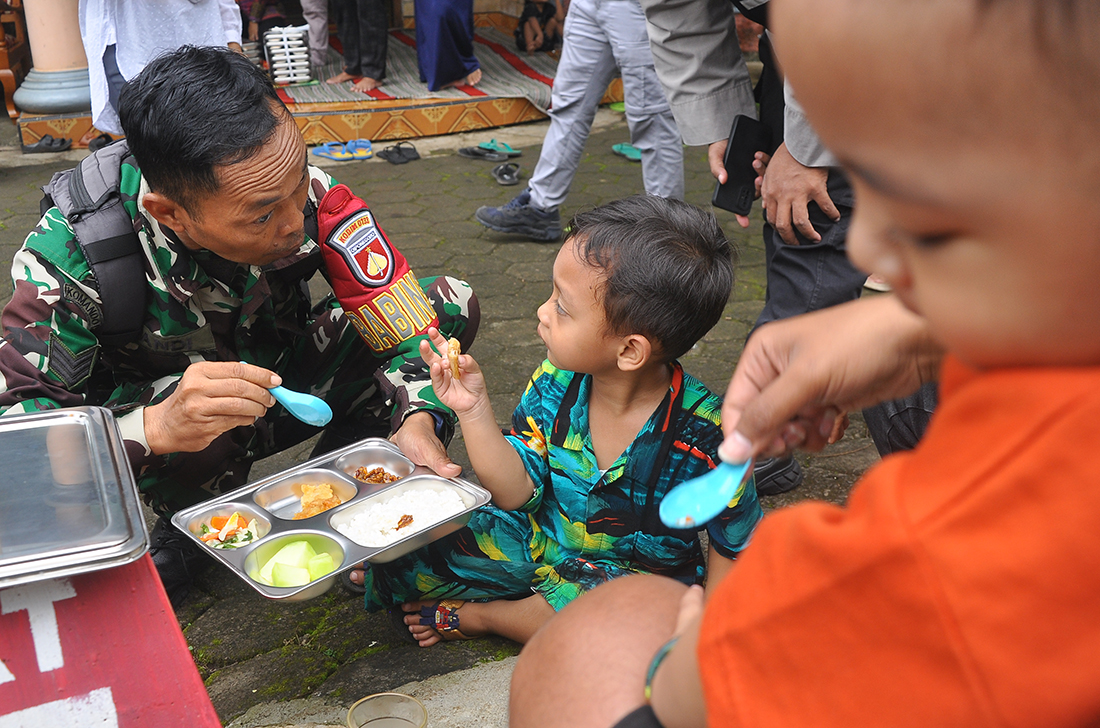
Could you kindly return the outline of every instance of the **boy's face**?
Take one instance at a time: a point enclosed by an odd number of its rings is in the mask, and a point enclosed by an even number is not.
[[[975,366],[1100,363],[1100,206],[1097,202],[1097,158],[1100,145],[1079,112],[1063,108],[1064,95],[1050,88],[1049,68],[1041,65],[1029,27],[1011,18],[1030,11],[1025,3],[1005,3],[980,21],[970,0],[931,0],[917,3],[900,0],[772,0],[777,53],[816,130],[849,170],[858,201],[846,246],[855,265],[888,279],[900,300],[927,319],[935,336],[960,358]],[[1097,89],[1084,86],[1080,93],[1095,95]]]
[[[556,367],[570,371],[593,374],[616,366],[618,339],[606,334],[606,320],[600,289],[603,277],[601,271],[589,265],[579,257],[576,238],[571,236],[563,245],[556,258],[553,270],[553,291],[550,297],[538,310],[538,333],[548,348],[547,357]]]

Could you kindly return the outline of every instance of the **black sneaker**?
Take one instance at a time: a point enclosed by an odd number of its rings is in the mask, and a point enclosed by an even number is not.
[[[194,578],[213,563],[213,559],[197,544],[177,529],[168,521],[162,517],[157,520],[150,537],[151,543],[149,551],[163,586],[173,607],[177,607],[187,597]]]
[[[562,234],[560,214],[556,209],[548,211],[540,210],[530,204],[530,190],[526,188],[523,192],[500,208],[482,206],[476,211],[475,218],[478,222],[491,229],[500,232],[524,235],[535,240],[551,242],[559,240]]]
[[[767,496],[776,495],[790,491],[800,486],[803,482],[803,475],[800,463],[791,456],[780,458],[771,458],[759,460],[755,463],[754,472],[757,494]]]

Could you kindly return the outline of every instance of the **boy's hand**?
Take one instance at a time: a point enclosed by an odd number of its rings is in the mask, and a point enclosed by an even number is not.
[[[423,339],[420,344],[420,354],[429,368],[434,391],[441,402],[452,410],[462,419],[479,412],[488,406],[488,398],[484,378],[475,360],[467,354],[463,354],[458,357],[460,376],[457,380],[452,375],[449,362],[437,352],[447,352],[448,342],[435,327],[429,327],[428,336],[435,350]]]

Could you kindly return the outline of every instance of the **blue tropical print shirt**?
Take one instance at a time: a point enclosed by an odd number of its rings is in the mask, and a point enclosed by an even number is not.
[[[519,510],[529,513],[533,530],[530,555],[537,561],[557,566],[574,558],[611,570],[647,571],[699,584],[703,578],[703,559],[697,531],[670,529],[659,520],[658,510],[661,499],[676,484],[708,472],[717,465],[717,449],[723,438],[720,418],[721,400],[674,361],[672,382],[667,395],[627,449],[604,473],[597,466],[588,420],[591,377],[556,368],[547,360],[534,374],[513,416],[513,428],[507,439],[520,455],[536,487],[532,499]],[[752,477],[738,489],[725,511],[706,526],[712,546],[722,555],[734,559],[745,546],[762,515]]]

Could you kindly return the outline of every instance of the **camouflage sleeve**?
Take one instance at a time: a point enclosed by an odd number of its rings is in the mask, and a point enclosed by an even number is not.
[[[87,404],[89,378],[100,354],[100,344],[91,327],[100,314],[100,296],[92,282],[92,274],[68,223],[56,208],[51,208],[42,218],[12,260],[13,297],[0,314],[3,337],[0,341],[0,414],[20,413]],[[128,407],[127,413],[117,417],[132,465],[137,469],[157,459],[149,450],[145,440],[142,408]]]
[[[419,353],[419,343],[427,335],[419,335],[401,342],[395,349],[389,361],[376,372],[375,377],[382,391],[392,404],[391,431],[395,431],[409,414],[421,410],[429,410],[440,414],[444,419],[443,441],[448,442],[456,423],[454,413],[439,401],[432,387],[429,370]],[[480,320],[479,304],[471,287],[464,281],[445,276],[418,280],[439,320],[439,330],[444,337],[459,339],[463,353],[468,351],[474,340]]]
[[[0,343],[0,413],[18,413],[80,405],[85,401],[86,372],[90,371],[99,352],[98,341],[90,329],[86,314],[69,300],[87,300],[92,307],[99,302],[99,294],[86,282],[91,273],[75,242],[71,228],[55,207],[46,213],[12,260],[13,297],[0,314],[0,323],[4,336]],[[58,260],[68,263],[63,267]]]

